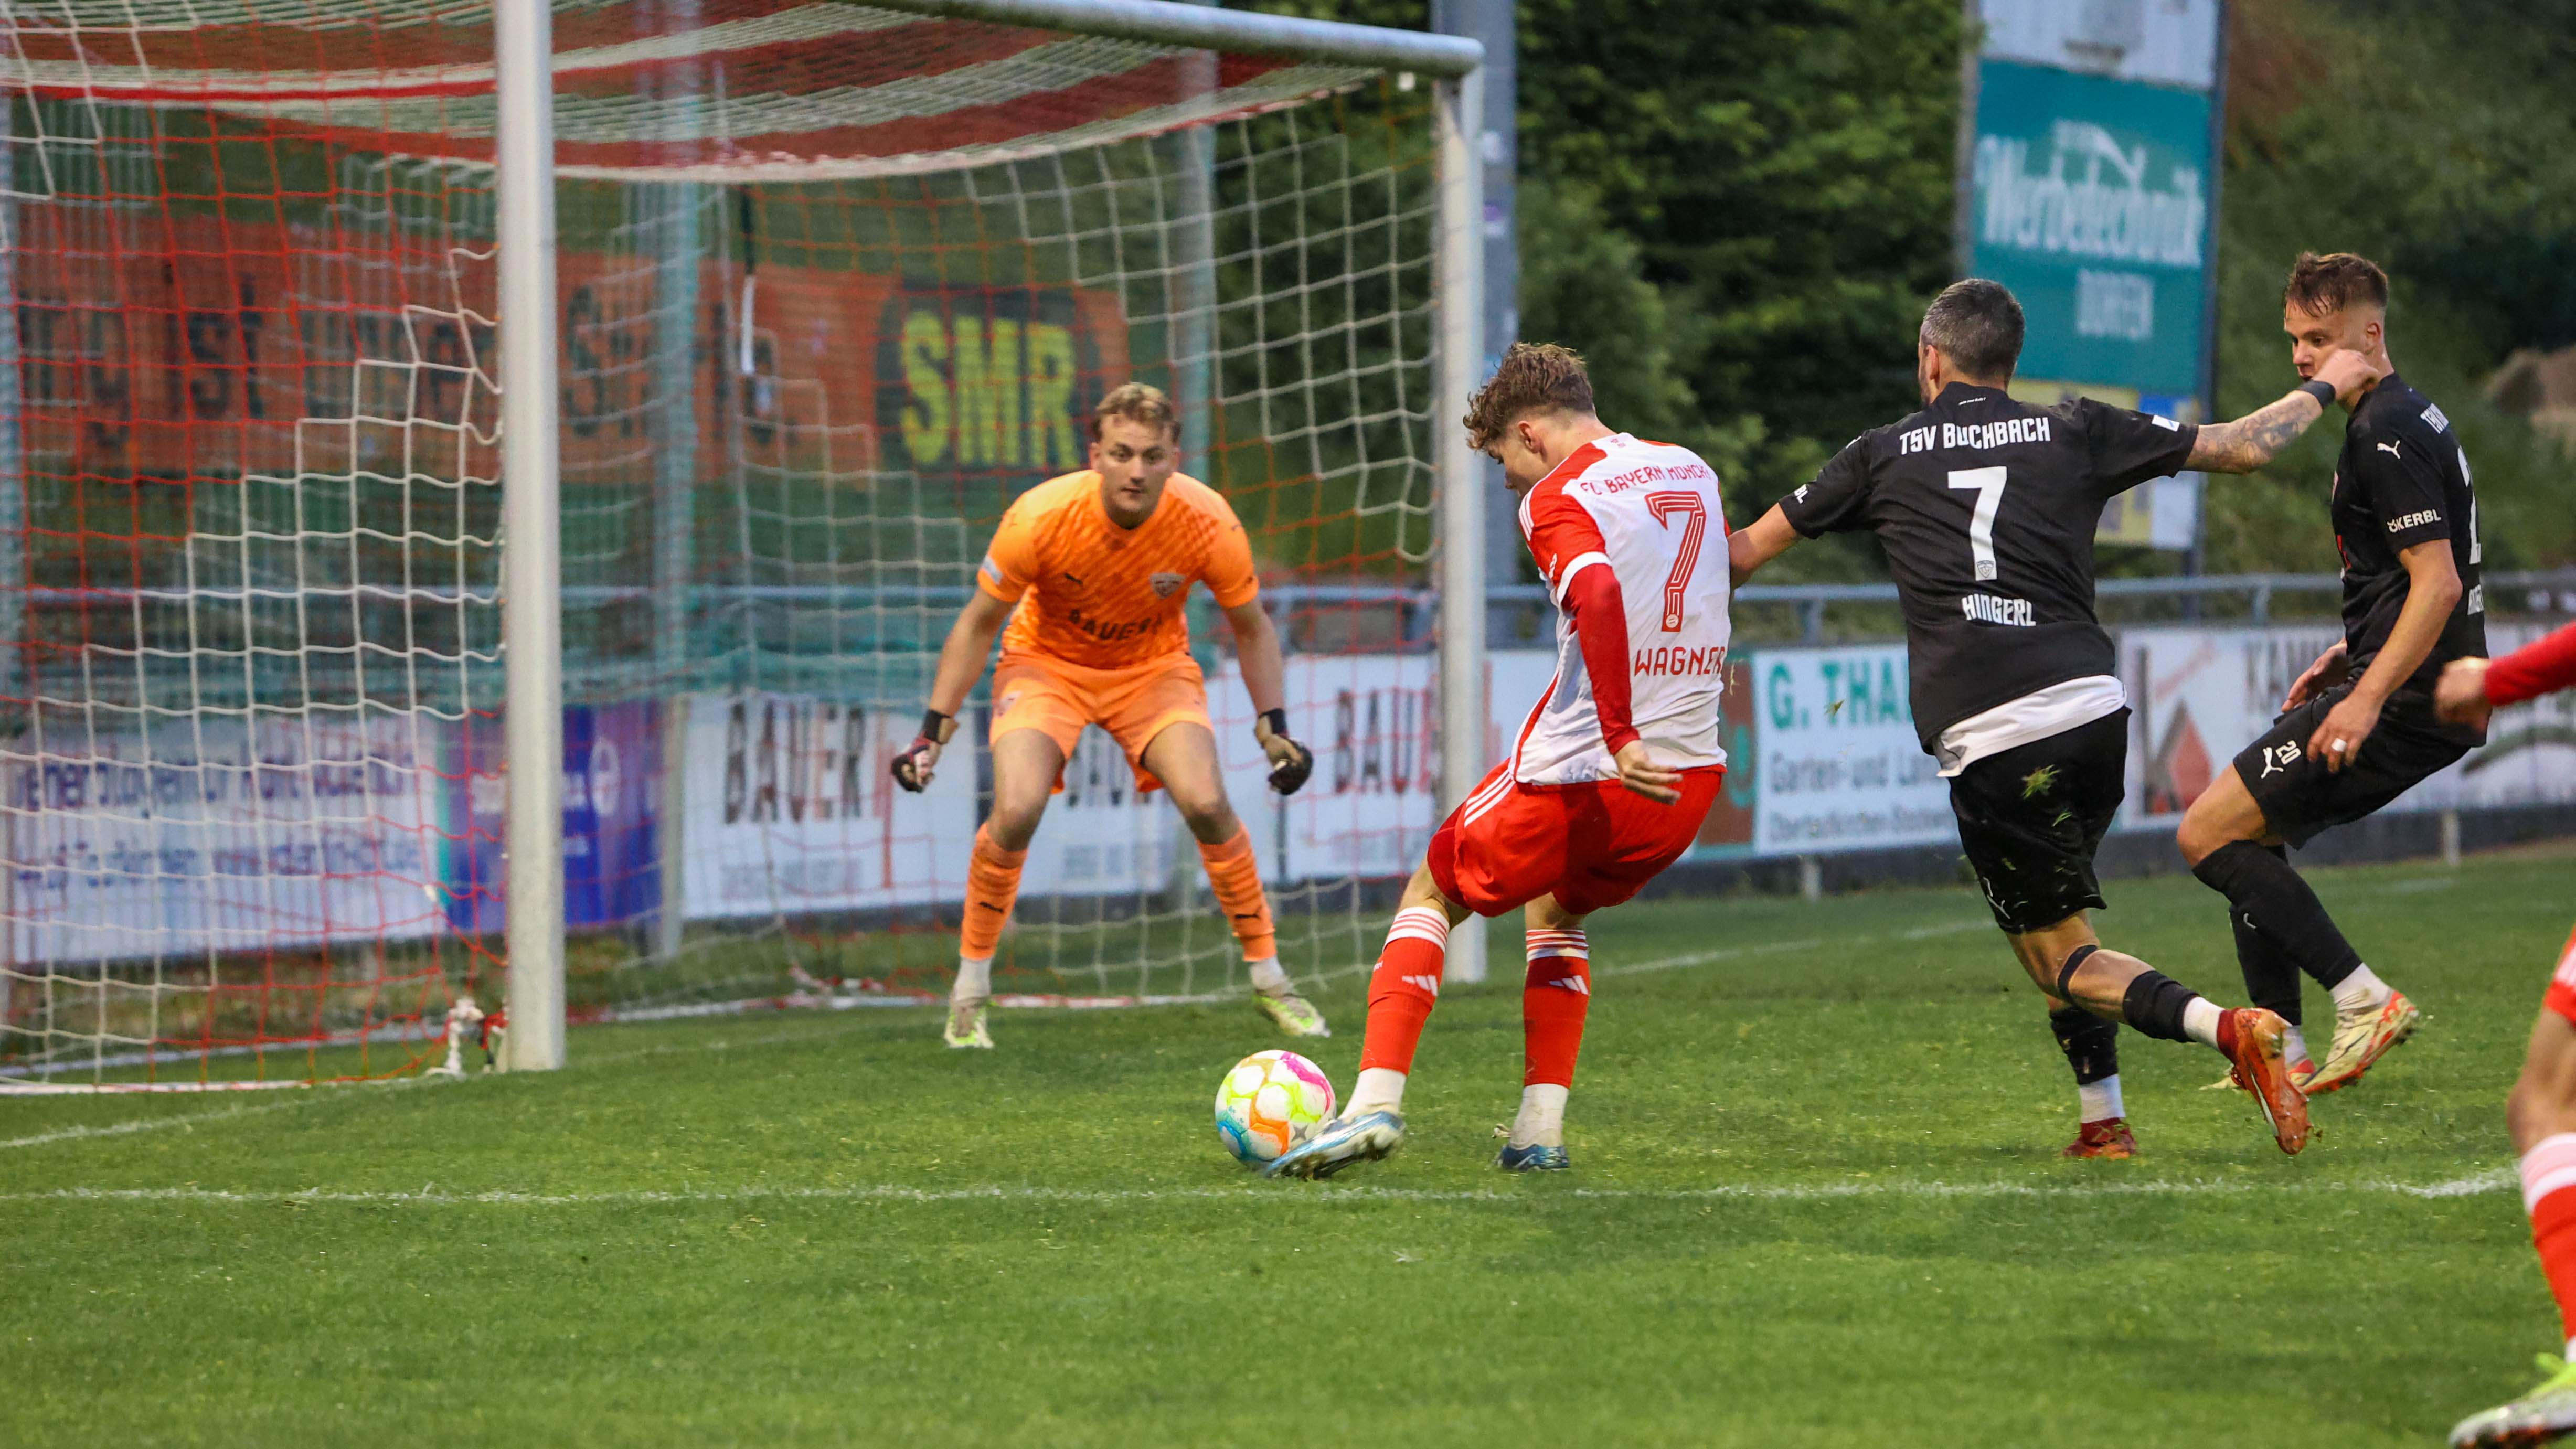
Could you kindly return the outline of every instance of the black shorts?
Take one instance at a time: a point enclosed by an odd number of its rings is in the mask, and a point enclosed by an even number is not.
[[[2404,689],[2390,697],[2374,730],[2341,771],[2331,771],[2308,751],[2309,742],[2326,715],[2351,692],[2348,683],[2290,710],[2235,758],[2233,766],[2261,811],[2269,829],[2294,846],[2303,846],[2321,831],[2371,815],[2415,785],[2462,758],[2475,743],[2457,727],[2443,725],[2436,718],[2429,695]]]
[[[2094,865],[2096,851],[2124,798],[2129,709],[1976,761],[1951,780],[1951,799],[1965,853],[1985,893],[1999,927],[2019,935],[2051,926],[2083,910],[2104,908]]]

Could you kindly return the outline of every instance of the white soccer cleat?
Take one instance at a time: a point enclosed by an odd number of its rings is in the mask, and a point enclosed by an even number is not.
[[[971,1002],[951,1002],[942,1039],[951,1049],[992,1049],[994,1045],[987,1026],[988,1002],[979,1000]]]
[[[1308,1137],[1263,1168],[1264,1176],[1318,1180],[1328,1178],[1356,1164],[1384,1159],[1403,1143],[1405,1131],[1402,1116],[1390,1110],[1374,1110],[1354,1116],[1337,1117],[1320,1125]]]
[[[2403,993],[2391,990],[2383,1001],[2347,1012],[2339,1009],[2333,1041],[2327,1060],[2302,1087],[2311,1096],[2332,1092],[2355,1082],[2389,1050],[2410,1038],[2421,1022],[2421,1012]]]
[[[1285,1034],[1292,1037],[1330,1038],[1331,1031],[1322,1013],[1303,997],[1292,992],[1276,996],[1256,992],[1253,999],[1257,1009],[1268,1018]]]
[[[2553,1354],[2537,1355],[2537,1364],[2544,1377],[2541,1383],[2523,1397],[2461,1421],[2452,1432],[2449,1442],[2453,1449],[2511,1449],[2554,1442],[2576,1432],[2576,1364]]]

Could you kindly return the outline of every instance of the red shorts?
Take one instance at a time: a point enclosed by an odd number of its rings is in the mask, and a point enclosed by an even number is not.
[[[1508,760],[1490,773],[1465,803],[1442,824],[1430,842],[1427,865],[1442,894],[1484,916],[1494,916],[1551,893],[1565,910],[1580,916],[1624,902],[1690,848],[1721,787],[1724,769],[1709,767],[1684,771],[1678,803],[1660,805],[1611,780],[1539,788],[1510,780]]]
[[[2576,933],[2571,935],[2545,994],[2545,1007],[2576,1025]]]

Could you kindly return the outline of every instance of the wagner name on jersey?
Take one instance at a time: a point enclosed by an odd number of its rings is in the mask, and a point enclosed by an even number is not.
[[[1683,770],[1723,765],[1718,704],[1729,634],[1726,529],[1716,472],[1690,450],[1615,433],[1580,447],[1523,497],[1520,524],[1552,597],[1563,610],[1571,584],[1587,568],[1611,569],[1624,607],[1628,660],[1606,680],[1595,679],[1572,617],[1559,613],[1556,676],[1525,724],[1513,752],[1513,778],[1527,785],[1562,785],[1616,778],[1612,754],[1626,739],[1612,722],[1623,717],[1660,767]]]
[[[1859,436],[1780,505],[1788,522],[1806,538],[1839,531],[1873,530],[1883,544],[1907,628],[1912,709],[1919,739],[1949,775],[1981,755],[2112,713],[2125,704],[2117,685],[2115,648],[2094,614],[2093,538],[2107,500],[2140,483],[2181,469],[2196,439],[2197,427],[2084,399],[2045,408],[2018,402],[2002,390],[1953,382],[1927,409]],[[1940,748],[1944,733],[1973,720],[1974,743]],[[2030,700],[2020,719],[2007,707]]]
[[[2414,545],[2447,539],[2463,591],[2434,647],[2402,688],[2429,694],[2445,663],[2487,653],[2476,504],[2468,460],[2444,413],[2393,372],[2363,396],[2352,413],[2336,469],[2330,509],[2342,565],[2343,614],[2350,667],[2357,676],[2384,647],[2409,594],[2410,577],[2399,554]],[[2454,726],[2447,729],[2472,746],[2483,741],[2477,730]]]

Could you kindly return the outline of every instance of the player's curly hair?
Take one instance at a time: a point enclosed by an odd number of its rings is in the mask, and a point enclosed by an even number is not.
[[[2304,252],[2296,259],[2285,282],[2284,301],[2311,316],[2320,316],[2359,303],[2386,310],[2389,292],[2387,276],[2379,266],[2358,254]]]
[[[1176,443],[1180,439],[1181,425],[1177,407],[1162,390],[1147,384],[1131,381],[1113,389],[1100,400],[1089,422],[1090,437],[1095,442],[1101,441],[1106,422],[1114,417],[1165,430]]]
[[[1490,380],[1474,394],[1463,421],[1472,448],[1487,449],[1515,422],[1531,413],[1563,411],[1589,416],[1595,412],[1594,395],[1582,357],[1558,344],[1512,343]]]

